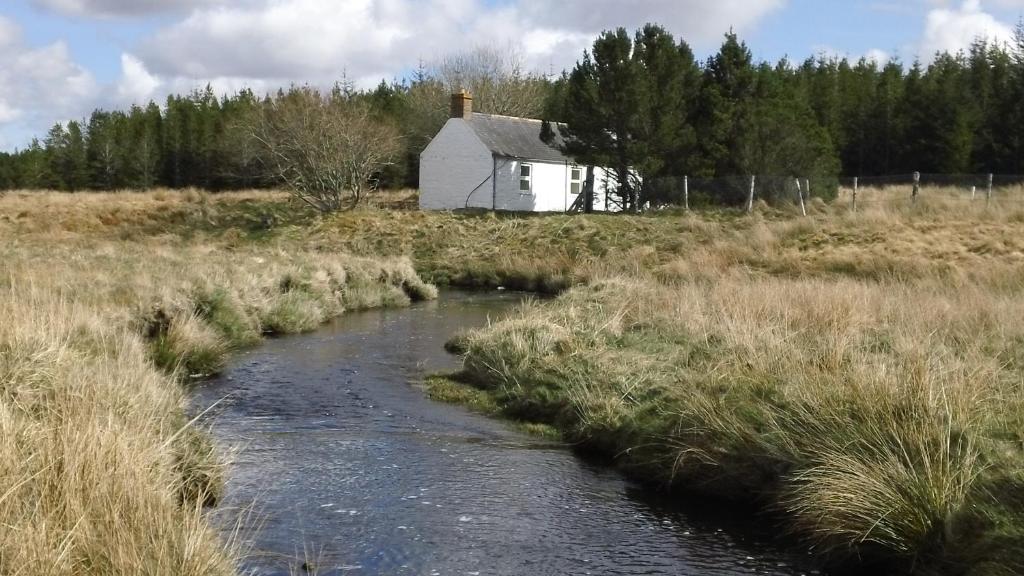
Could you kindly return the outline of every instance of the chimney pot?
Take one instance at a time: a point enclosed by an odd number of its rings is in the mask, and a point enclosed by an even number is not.
[[[467,120],[471,119],[473,111],[471,94],[464,90],[452,95],[451,106],[451,118],[459,118]]]

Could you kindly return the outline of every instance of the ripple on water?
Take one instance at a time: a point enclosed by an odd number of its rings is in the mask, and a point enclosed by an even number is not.
[[[355,313],[315,334],[272,340],[242,357],[224,376],[195,390],[197,410],[227,396],[214,410],[214,431],[221,442],[237,450],[220,516],[229,529],[231,511],[254,505],[263,526],[242,531],[254,546],[244,567],[259,575],[301,573],[301,563],[312,560],[318,574],[463,574],[512,575],[535,574],[679,575],[798,574],[803,559],[724,530],[714,511],[699,516],[673,511],[636,497],[637,487],[613,471],[580,461],[562,446],[525,437],[492,420],[429,401],[408,382],[436,370],[453,368],[457,361],[443,352],[443,343],[460,330],[481,325],[516,301],[514,294],[496,297],[450,294],[439,301],[404,310]]]

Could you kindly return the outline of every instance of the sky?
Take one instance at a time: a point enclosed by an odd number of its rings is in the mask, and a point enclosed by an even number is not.
[[[404,76],[420,62],[431,62],[446,54],[484,46],[511,47],[520,52],[528,67],[543,74],[571,68],[600,31],[622,26],[631,30],[655,21],[687,41],[701,59],[713,54],[730,28],[749,44],[757,60],[801,59],[820,54],[927,62],[936,51],[962,49],[978,36],[1006,42],[1024,14],[1023,0],[0,0],[0,150],[10,151],[26,145],[34,135],[41,137],[56,122],[85,118],[94,108],[120,108],[211,85],[221,94],[248,87],[260,93],[296,82],[328,86],[344,76],[364,87]]]

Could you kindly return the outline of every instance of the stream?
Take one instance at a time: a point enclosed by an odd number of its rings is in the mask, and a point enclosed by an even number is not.
[[[582,460],[564,445],[527,436],[499,421],[431,400],[414,384],[429,373],[457,368],[459,360],[443,351],[443,343],[454,334],[498,318],[524,297],[509,293],[465,293],[448,291],[438,300],[403,309],[349,313],[315,333],[272,340],[236,356],[222,376],[198,385],[192,394],[193,411],[203,411],[220,447],[232,452],[225,497],[212,516],[224,532],[247,544],[242,570],[253,575],[319,574],[324,575],[667,575],[812,574],[814,565],[806,555],[777,548],[768,536],[750,533],[750,521],[707,503],[669,506],[611,468]]]

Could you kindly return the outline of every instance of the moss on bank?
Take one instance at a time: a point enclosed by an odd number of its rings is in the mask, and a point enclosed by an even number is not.
[[[460,381],[457,375],[435,375],[428,378],[425,383],[427,394],[432,400],[462,406],[474,411],[488,416],[505,418],[514,428],[529,435],[553,441],[561,441],[563,436],[560,430],[549,424],[535,421],[516,419],[505,413],[500,398],[491,391],[474,386],[467,382]]]

